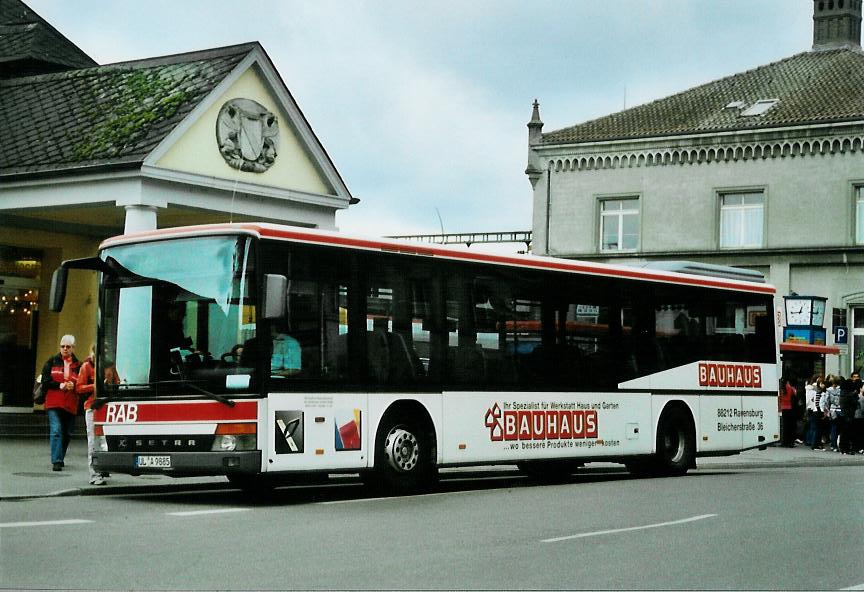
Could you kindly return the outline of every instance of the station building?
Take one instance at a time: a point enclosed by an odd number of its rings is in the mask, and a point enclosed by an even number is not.
[[[862,0],[813,0],[813,48],[791,57],[708,83],[650,103],[554,131],[544,132],[537,101],[528,127],[529,143],[527,175],[533,188],[533,251],[537,254],[634,265],[673,260],[743,267],[761,272],[781,296],[795,294],[827,298],[824,326],[827,339],[782,343],[784,370],[802,377],[812,372],[849,373],[864,366],[864,54],[861,47]],[[784,323],[783,300],[778,298],[778,318]]]
[[[46,312],[51,273],[62,260],[93,255],[102,239],[126,232],[192,224],[255,220],[334,230],[336,212],[356,202],[261,44],[251,43],[101,66],[20,0],[0,0],[0,175],[0,406],[30,406],[32,381],[43,361],[56,352],[61,335],[75,334],[81,359],[95,339],[96,283],[94,275],[78,271],[62,315]]]

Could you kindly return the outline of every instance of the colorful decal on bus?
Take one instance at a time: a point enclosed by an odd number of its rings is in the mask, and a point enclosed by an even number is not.
[[[335,440],[335,447],[336,451],[361,450],[361,409],[354,409],[352,410],[337,410],[334,412]]]
[[[304,414],[302,411],[275,411],[275,418],[276,433],[275,444],[275,450],[276,454],[291,454],[304,452],[304,428],[303,424]]]

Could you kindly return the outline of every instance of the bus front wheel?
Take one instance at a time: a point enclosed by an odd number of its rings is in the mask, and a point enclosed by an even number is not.
[[[379,429],[376,445],[375,469],[370,482],[385,494],[397,494],[412,493],[429,487],[434,481],[436,475],[431,437],[418,423],[402,418],[383,422]]]

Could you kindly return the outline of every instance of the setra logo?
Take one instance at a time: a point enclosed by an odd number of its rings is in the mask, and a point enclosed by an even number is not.
[[[485,412],[485,426],[490,430],[490,441],[577,439],[596,438],[598,434],[598,419],[596,410],[507,410],[503,411],[497,402]]]
[[[138,404],[119,403],[109,403],[107,407],[106,419],[106,423],[135,423],[138,419]]]

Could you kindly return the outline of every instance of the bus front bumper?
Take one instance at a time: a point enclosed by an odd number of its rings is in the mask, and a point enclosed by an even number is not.
[[[187,476],[225,475],[233,473],[259,473],[261,469],[261,450],[255,451],[231,452],[167,452],[163,453],[153,452],[142,453],[130,452],[110,452],[98,451],[93,453],[94,468],[100,472],[112,472],[136,475],[141,474],[161,474],[178,477]]]

